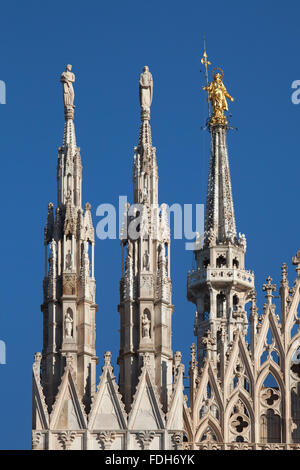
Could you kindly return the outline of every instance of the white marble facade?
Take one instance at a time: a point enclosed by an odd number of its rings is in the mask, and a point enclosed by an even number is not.
[[[96,282],[94,276],[94,233],[90,203],[82,207],[82,170],[80,150],[76,143],[74,120],[74,75],[69,64],[62,77],[65,118],[63,143],[58,152],[57,179],[57,207],[49,203],[44,242],[45,252],[44,300],[41,308],[44,320],[42,353],[36,353],[33,368],[33,416],[32,449],[84,450],[237,449],[300,449],[300,321],[299,314],[300,288],[300,250],[293,259],[298,274],[291,288],[287,278],[287,266],[283,263],[280,289],[281,311],[277,313],[273,300],[276,287],[269,276],[263,288],[267,299],[262,311],[258,312],[253,272],[245,268],[246,239],[244,235],[237,236],[226,140],[228,125],[210,124],[211,152],[206,211],[204,245],[195,246],[196,269],[188,274],[187,295],[196,308],[194,331],[197,342],[191,346],[189,397],[185,396],[183,386],[184,367],[181,362],[181,353],[172,351],[172,286],[170,276],[170,233],[165,205],[155,212],[150,209],[158,204],[158,173],[155,148],[152,144],[150,116],[153,93],[153,78],[148,67],[144,67],[139,82],[141,121],[138,145],[134,148],[133,171],[133,203],[138,204],[141,218],[138,239],[132,238],[129,227],[136,214],[129,207],[125,208],[121,246],[122,268],[119,311],[120,321],[119,384],[114,375],[109,351],[105,352],[101,378],[96,384],[95,317],[97,307],[95,300]]]

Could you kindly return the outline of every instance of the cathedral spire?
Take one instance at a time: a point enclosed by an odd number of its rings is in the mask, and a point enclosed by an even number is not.
[[[208,101],[210,101],[212,106],[212,116],[209,118],[208,125],[211,135],[211,152],[209,176],[207,195],[206,208],[205,227],[206,237],[215,237],[218,242],[223,242],[227,240],[234,240],[236,237],[236,230],[229,165],[228,158],[226,138],[226,134],[228,129],[228,122],[224,112],[228,107],[226,97],[233,101],[233,99],[227,91],[222,81],[223,75],[223,71],[219,68],[220,72],[215,72],[213,76],[213,82],[202,88],[208,92]]]
[[[74,91],[73,84],[75,81],[75,75],[71,72],[72,68],[72,65],[68,64],[65,71],[61,75],[60,80],[63,86],[63,91],[64,111],[65,119],[63,141],[62,145],[59,149],[59,154],[58,158],[59,162],[58,167],[58,206],[65,206],[68,201],[71,201],[75,206],[80,207],[81,205],[81,199],[82,169],[80,153],[80,148],[77,147],[74,120]]]
[[[74,122],[74,93],[73,84],[76,76],[71,72],[71,65],[68,65],[60,80],[63,85],[63,93],[65,116],[63,144],[58,150],[57,176],[58,194],[58,202],[54,217],[53,203],[48,204],[48,214],[44,240],[45,250],[44,300],[42,306],[44,329],[42,359],[42,384],[48,409],[52,409],[64,371],[67,356],[71,358],[79,394],[88,409],[95,390],[96,355],[95,350],[95,315],[97,308],[95,301],[94,257],[94,231],[91,215],[91,206],[87,203],[83,211],[81,203],[82,172],[80,150],[76,145]]]
[[[120,389],[128,412],[130,408],[143,364],[145,355],[147,355],[150,370],[160,393],[161,402],[166,412],[168,408],[168,403],[172,389],[172,376],[173,356],[171,348],[171,317],[173,309],[171,302],[170,257],[170,238],[168,222],[165,212],[165,206],[158,207],[158,178],[156,156],[156,149],[152,145],[151,130],[149,121],[153,90],[153,79],[148,67],[145,66],[139,80],[139,92],[141,112],[141,123],[138,146],[134,148],[133,177],[133,194],[134,204],[125,215],[127,222],[127,238],[122,241],[122,252],[127,246],[127,254],[121,281],[120,303],[119,308],[121,323],[121,341],[118,361],[120,368]],[[137,227],[137,236],[131,231],[131,227]]]

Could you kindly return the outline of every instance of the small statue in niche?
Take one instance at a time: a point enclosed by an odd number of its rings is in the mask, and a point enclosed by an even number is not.
[[[147,315],[146,311],[145,311],[142,316],[142,337],[145,338],[150,338],[150,330],[151,322]]]
[[[65,335],[68,337],[72,337],[73,323],[73,319],[69,311],[68,310],[65,316]]]
[[[70,249],[69,249],[67,254],[66,255],[66,270],[70,271],[72,268],[72,257]]]
[[[149,269],[149,255],[148,250],[145,250],[143,258],[143,268],[148,271]]]

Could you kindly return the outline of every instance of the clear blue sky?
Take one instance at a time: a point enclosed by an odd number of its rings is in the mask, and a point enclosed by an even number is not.
[[[81,147],[83,163],[83,200],[91,202],[95,226],[97,222],[96,208],[101,202],[116,203],[119,195],[127,194],[131,198],[131,175],[133,148],[137,143],[139,128],[138,77],[143,65],[149,65],[154,78],[154,96],[152,108],[152,134],[158,157],[160,202],[204,203],[207,183],[209,151],[209,135],[200,129],[206,118],[207,107],[203,90],[204,76],[199,72],[202,53],[202,35],[206,32],[208,55],[214,65],[224,67],[224,83],[236,101],[231,105],[232,123],[239,130],[229,132],[228,141],[233,191],[238,231],[245,233],[247,238],[247,268],[255,270],[261,313],[263,301],[260,287],[269,273],[279,285],[281,264],[290,260],[300,246],[299,195],[300,158],[299,150],[300,107],[291,103],[291,82],[300,78],[299,55],[299,2],[251,1],[156,1],[84,1],[62,2],[2,1],[0,37],[0,77],[7,85],[7,105],[0,105],[1,136],[0,141],[1,175],[1,280],[0,338],[7,344],[7,365],[0,365],[0,449],[31,448],[31,371],[33,354],[42,349],[42,323],[43,231],[49,201],[56,202],[56,171],[57,147],[62,143],[63,125],[62,93],[59,77],[67,63],[71,63],[76,77],[75,97],[77,143]],[[104,351],[112,350],[115,364],[118,355],[120,252],[119,241],[97,241],[95,254],[97,287],[97,352],[100,359],[98,376]],[[194,306],[186,301],[186,275],[192,264],[192,253],[184,251],[184,241],[172,242],[173,318],[173,349],[182,351],[187,370],[193,334]],[[293,279],[295,272],[292,266],[288,276]]]

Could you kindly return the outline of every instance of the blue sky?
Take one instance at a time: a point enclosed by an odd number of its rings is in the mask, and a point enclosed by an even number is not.
[[[206,34],[208,55],[213,65],[224,68],[224,82],[235,101],[230,107],[232,115],[231,124],[239,129],[228,133],[228,143],[237,227],[247,238],[246,268],[255,270],[260,312],[263,304],[261,285],[270,273],[278,287],[282,261],[290,266],[289,277],[292,281],[296,273],[290,262],[299,247],[299,141],[300,107],[291,103],[292,81],[300,79],[299,58],[299,2],[248,2],[156,1],[147,2],[93,1],[63,3],[55,0],[50,3],[34,1],[12,1],[1,4],[0,53],[0,80],[6,81],[7,105],[0,105],[1,211],[1,281],[0,337],[7,346],[7,365],[0,365],[0,449],[25,449],[31,447],[31,371],[33,354],[42,349],[42,323],[43,231],[49,201],[56,203],[56,171],[57,147],[61,145],[64,123],[60,75],[67,63],[71,63],[76,77],[75,91],[77,143],[81,148],[83,164],[83,201],[91,202],[95,227],[98,220],[95,211],[102,202],[116,204],[120,195],[132,196],[131,175],[133,148],[138,142],[139,122],[138,77],[144,65],[148,64],[154,78],[154,97],[152,107],[152,138],[157,150],[159,173],[159,201],[169,203],[204,203],[207,184],[209,152],[209,134],[201,129],[205,122],[207,107],[203,90],[204,76],[200,71],[203,33]],[[97,241],[95,253],[97,289],[97,352],[100,359],[98,376],[104,352],[111,349],[115,363],[118,356],[120,249],[119,240]],[[186,275],[192,264],[192,253],[184,250],[184,241],[172,241],[173,318],[173,349],[182,351],[187,371],[190,345],[193,341],[194,306],[186,301]]]

